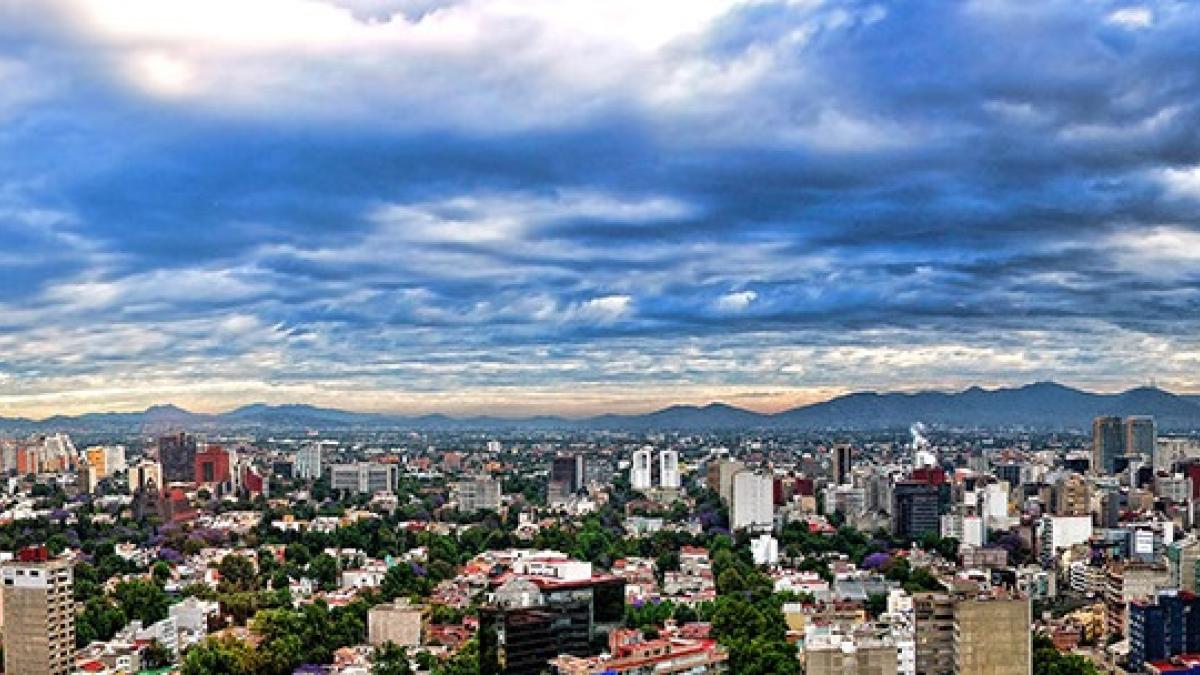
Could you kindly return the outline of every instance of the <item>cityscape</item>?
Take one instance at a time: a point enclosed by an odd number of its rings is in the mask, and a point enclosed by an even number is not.
[[[0,0],[0,675],[1200,675],[1200,3],[1183,0]]]

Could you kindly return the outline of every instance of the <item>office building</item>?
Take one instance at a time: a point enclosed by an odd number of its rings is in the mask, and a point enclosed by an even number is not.
[[[834,478],[836,485],[845,485],[849,483],[850,472],[852,467],[852,447],[848,444],[839,444],[834,447],[833,452]]]
[[[580,453],[570,455],[559,455],[552,459],[550,470],[550,483],[561,483],[564,490],[570,493],[576,493],[582,490],[584,486],[584,457]]]
[[[297,480],[313,480],[320,479],[322,475],[322,446],[318,443],[310,443],[301,447],[296,454],[293,469],[293,474]]]
[[[897,536],[919,538],[927,534],[938,534],[940,530],[940,496],[938,487],[925,482],[915,481],[901,481],[894,486],[892,497],[892,529]]]
[[[954,675],[955,655],[955,601],[950,595],[941,593],[917,593],[913,597],[914,631],[915,638],[916,672],[920,675]]]
[[[1132,416],[1125,419],[1124,424],[1124,450],[1126,454],[1133,454],[1141,456],[1147,464],[1153,467],[1157,448],[1157,438],[1155,421],[1153,417],[1145,416]]]
[[[162,470],[164,482],[188,482],[193,480],[195,472],[195,459],[197,451],[197,445],[194,436],[183,433],[162,436],[158,440],[158,455]]]
[[[679,456],[676,450],[669,449],[662,451],[659,455],[659,463],[660,467],[659,478],[659,483],[662,488],[667,489],[679,489],[681,485],[681,481],[679,467]]]
[[[1116,473],[1116,459],[1125,453],[1125,436],[1121,417],[1112,416],[1102,416],[1094,419],[1092,433],[1093,438],[1092,465],[1094,472],[1101,475]]]
[[[330,466],[331,488],[345,492],[361,494],[376,494],[382,492],[390,493],[394,491],[398,481],[398,469],[396,465],[372,462],[361,462],[353,464],[335,465]]]
[[[134,492],[150,489],[159,490],[163,485],[163,470],[159,462],[149,459],[142,459],[129,470],[129,482],[130,490]]]
[[[2,594],[5,672],[24,675],[64,675],[74,671],[75,634],[74,630],[75,610],[73,595],[73,571],[69,560],[51,558],[46,547],[31,547],[18,552],[16,558],[0,566],[3,583]]]
[[[734,476],[745,469],[745,465],[741,462],[736,460],[731,460],[723,459],[718,462],[716,472],[717,484],[715,488],[718,492],[720,497],[727,505],[732,501],[733,481]]]
[[[480,609],[480,632],[481,672],[499,673],[505,675],[537,675],[546,671],[548,662],[561,655],[584,656],[591,654],[589,604],[585,601],[567,601],[527,607],[484,607]]]
[[[1029,598],[993,597],[964,597],[955,604],[954,655],[956,673],[972,673],[982,675],[1028,675],[1032,672],[1031,621],[1031,606]]]
[[[1090,516],[1092,511],[1091,504],[1092,495],[1090,486],[1086,479],[1076,473],[1058,480],[1051,492],[1051,511],[1058,516]]]
[[[1167,545],[1166,552],[1170,574],[1170,582],[1172,586],[1182,591],[1194,593],[1198,591],[1197,582],[1200,577],[1200,540],[1193,535]]]
[[[426,605],[413,604],[405,598],[391,603],[376,605],[368,611],[368,642],[374,646],[381,646],[389,642],[400,647],[415,647],[423,644],[428,631],[430,616],[430,608]]]
[[[501,482],[485,475],[471,480],[457,482],[452,485],[451,498],[457,505],[458,510],[465,513],[472,513],[483,510],[499,511],[501,501]]]
[[[730,511],[731,529],[735,530],[746,529],[758,531],[772,529],[774,522],[774,502],[773,498],[774,484],[772,477],[745,470],[733,475],[733,496]]]
[[[649,445],[634,452],[630,472],[630,478],[631,488],[635,490],[648,490],[653,486],[652,475],[652,449]]]
[[[1129,672],[1141,672],[1147,662],[1164,661],[1183,655],[1200,653],[1200,597],[1190,592],[1172,591],[1163,592],[1148,599],[1131,602],[1129,608]]]
[[[897,675],[899,661],[897,647],[891,634],[874,632],[863,635],[846,634],[828,626],[822,626],[808,631],[804,642],[803,661],[805,675]]]
[[[1131,602],[1146,600],[1158,594],[1159,590],[1169,587],[1171,579],[1170,571],[1167,566],[1153,563],[1115,561],[1109,563],[1105,570],[1105,590],[1104,597],[1106,613],[1106,629],[1109,636],[1124,637],[1128,635],[1128,608]]]
[[[194,461],[194,471],[193,482],[202,485],[211,485],[228,483],[231,479],[230,456],[221,446],[207,446],[203,451],[196,453]]]

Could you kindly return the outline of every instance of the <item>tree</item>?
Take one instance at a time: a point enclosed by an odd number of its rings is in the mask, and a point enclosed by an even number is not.
[[[133,580],[120,583],[116,587],[114,593],[117,603],[123,613],[131,620],[140,620],[147,626],[167,617],[170,602],[168,597],[161,586],[151,581],[141,580]]]
[[[245,556],[234,554],[229,554],[222,559],[217,568],[220,575],[219,591],[224,592],[243,592],[257,590],[258,582],[254,564]]]
[[[308,566],[308,571],[310,575],[318,581],[323,589],[327,590],[331,590],[337,587],[338,567],[338,561],[332,556],[326,553],[322,553],[311,561]]]
[[[406,650],[393,643],[389,642],[375,649],[372,659],[372,675],[414,675],[410,664]]]
[[[140,655],[141,659],[141,664],[144,669],[154,669],[166,667],[172,663],[173,659],[172,653],[156,640],[152,640],[142,651]]]
[[[229,675],[255,675],[258,671],[259,660],[254,649],[244,642],[231,637],[227,637],[223,639],[209,638],[189,649],[183,663],[181,671],[181,675],[210,675],[214,673],[221,673]]]
[[[1032,638],[1033,660],[1033,675],[1099,675],[1099,671],[1091,661],[1079,655],[1060,653],[1049,638],[1040,633],[1035,633]]]
[[[158,561],[152,567],[152,576],[155,582],[160,585],[164,585],[171,579],[171,568],[166,562]]]

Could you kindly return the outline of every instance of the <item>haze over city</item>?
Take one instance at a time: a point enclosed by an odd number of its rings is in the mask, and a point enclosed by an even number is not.
[[[140,408],[167,402],[211,412],[254,401],[310,403],[373,411],[519,414],[645,411],[672,403],[722,402],[773,411],[855,390],[949,390],[1053,380],[1106,392],[1150,382],[1183,394],[1200,390],[1196,325],[1200,248],[1195,216],[1200,190],[1195,64],[1200,8],[1179,2],[739,2],[734,0],[497,2],[484,0],[118,2],[9,0],[0,14],[0,414],[31,416]]]

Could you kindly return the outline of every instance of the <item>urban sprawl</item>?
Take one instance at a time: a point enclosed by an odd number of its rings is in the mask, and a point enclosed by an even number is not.
[[[535,674],[806,673],[810,675],[1064,675],[1108,672],[1200,674],[1200,539],[1193,533],[1200,487],[1200,438],[1159,433],[1152,417],[1096,417],[1089,433],[982,432],[923,427],[877,433],[509,431],[493,432],[145,430],[137,435],[56,433],[0,440],[0,560],[4,670],[15,675],[148,673]]]

